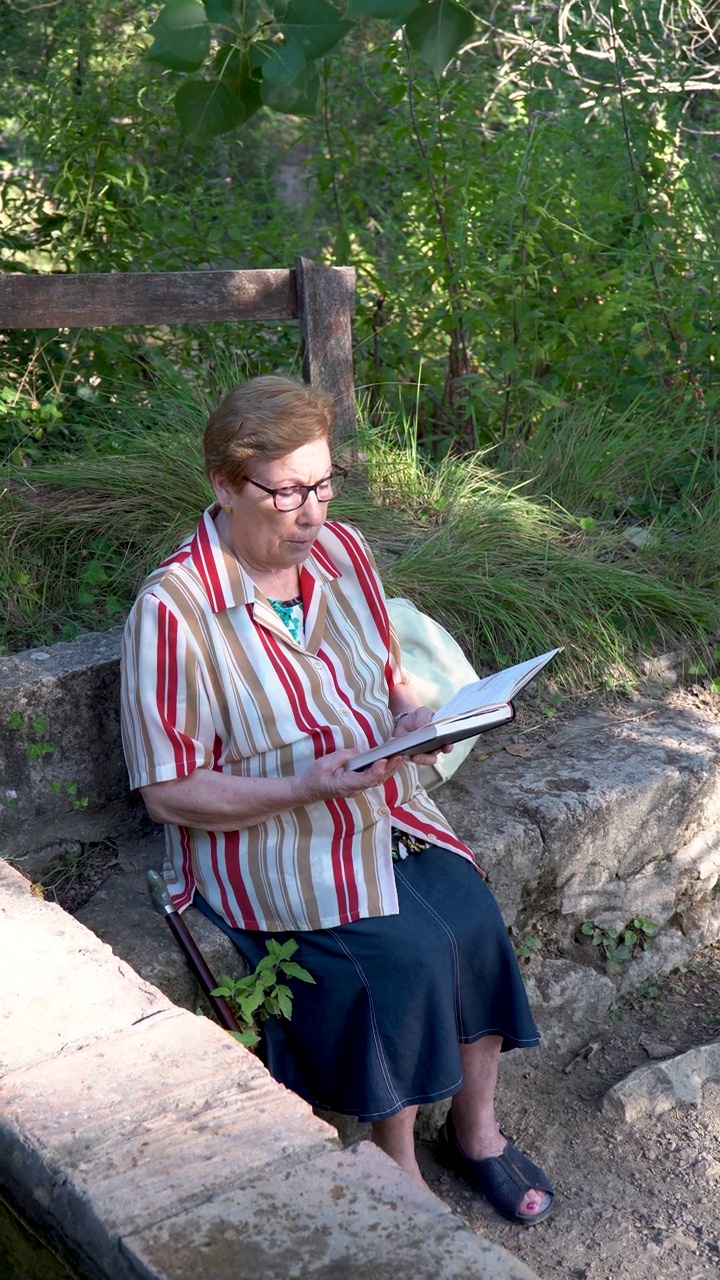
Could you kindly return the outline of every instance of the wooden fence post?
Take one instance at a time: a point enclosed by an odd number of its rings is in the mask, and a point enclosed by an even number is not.
[[[305,381],[328,392],[333,396],[336,412],[336,441],[341,443],[354,437],[356,429],[355,393],[353,368],[351,323],[355,305],[355,271],[351,268],[332,268],[298,256],[295,268],[297,303],[303,355],[302,373]]]

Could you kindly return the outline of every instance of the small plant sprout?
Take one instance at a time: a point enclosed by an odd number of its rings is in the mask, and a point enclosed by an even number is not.
[[[537,936],[530,934],[522,938],[516,935],[515,929],[511,927],[510,932],[517,937],[513,944],[516,957],[521,962],[530,960],[532,956],[542,949],[542,940]]]
[[[315,980],[309,972],[291,959],[299,945],[293,938],[282,944],[271,938],[266,944],[268,954],[259,961],[254,971],[237,980],[225,975],[220,976],[220,985],[210,994],[227,999],[242,1029],[231,1034],[248,1048],[253,1048],[260,1040],[259,1024],[271,1016],[291,1018],[293,994],[289,986],[278,980],[280,976],[314,984]]]
[[[34,714],[31,720],[31,734],[26,741],[26,751],[28,760],[33,761],[54,753],[55,748],[47,736],[47,727],[41,714]],[[9,720],[10,727],[17,731],[23,731],[25,727],[22,714],[16,710],[11,713]]]
[[[600,926],[590,921],[583,922],[579,928],[577,935],[579,941],[589,941],[592,945],[600,948],[604,957],[604,964],[607,974],[619,973],[624,963],[640,952],[648,949],[659,930],[660,926],[649,918],[638,915],[623,929],[617,929],[612,926]]]

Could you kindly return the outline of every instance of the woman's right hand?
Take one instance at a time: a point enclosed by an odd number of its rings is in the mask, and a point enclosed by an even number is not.
[[[376,762],[368,769],[361,771],[348,770],[345,766],[361,752],[353,749],[342,749],[321,757],[306,770],[292,779],[294,808],[330,799],[349,797],[385,783],[406,761],[408,756],[396,755]]]

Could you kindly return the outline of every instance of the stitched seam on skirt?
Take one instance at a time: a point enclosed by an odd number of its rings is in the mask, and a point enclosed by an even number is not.
[[[365,988],[368,997],[373,1039],[383,1075],[385,1079],[389,1094],[397,1106],[402,1106],[401,1101],[392,1085],[377,1024],[372,994],[372,990],[361,966],[345,945],[335,930],[330,929],[329,932],[340,948],[352,962]]]
[[[402,872],[400,866],[396,864],[395,873],[397,878],[401,880],[405,887],[437,922],[445,932],[450,941],[454,964],[455,1011],[457,1039],[461,1041],[461,1034],[463,1025],[460,986],[459,950],[455,936],[443,918],[436,912],[431,903],[424,899],[408,881]]]
[[[484,1029],[470,1037],[460,1037],[459,1042],[465,1044],[472,1044],[483,1037],[492,1036],[497,1036],[502,1038],[503,1040],[512,1041],[516,1048],[531,1047],[535,1047],[540,1044],[540,1034],[530,1039],[520,1038],[500,1028],[491,1028]]]

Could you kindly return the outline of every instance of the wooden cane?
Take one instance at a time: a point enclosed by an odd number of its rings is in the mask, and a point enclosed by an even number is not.
[[[195,975],[220,1025],[230,1031],[240,1032],[240,1027],[224,998],[212,994],[218,985],[186,923],[173,904],[163,879],[156,871],[150,869],[147,873],[148,890],[155,910],[164,917],[173,935]]]

